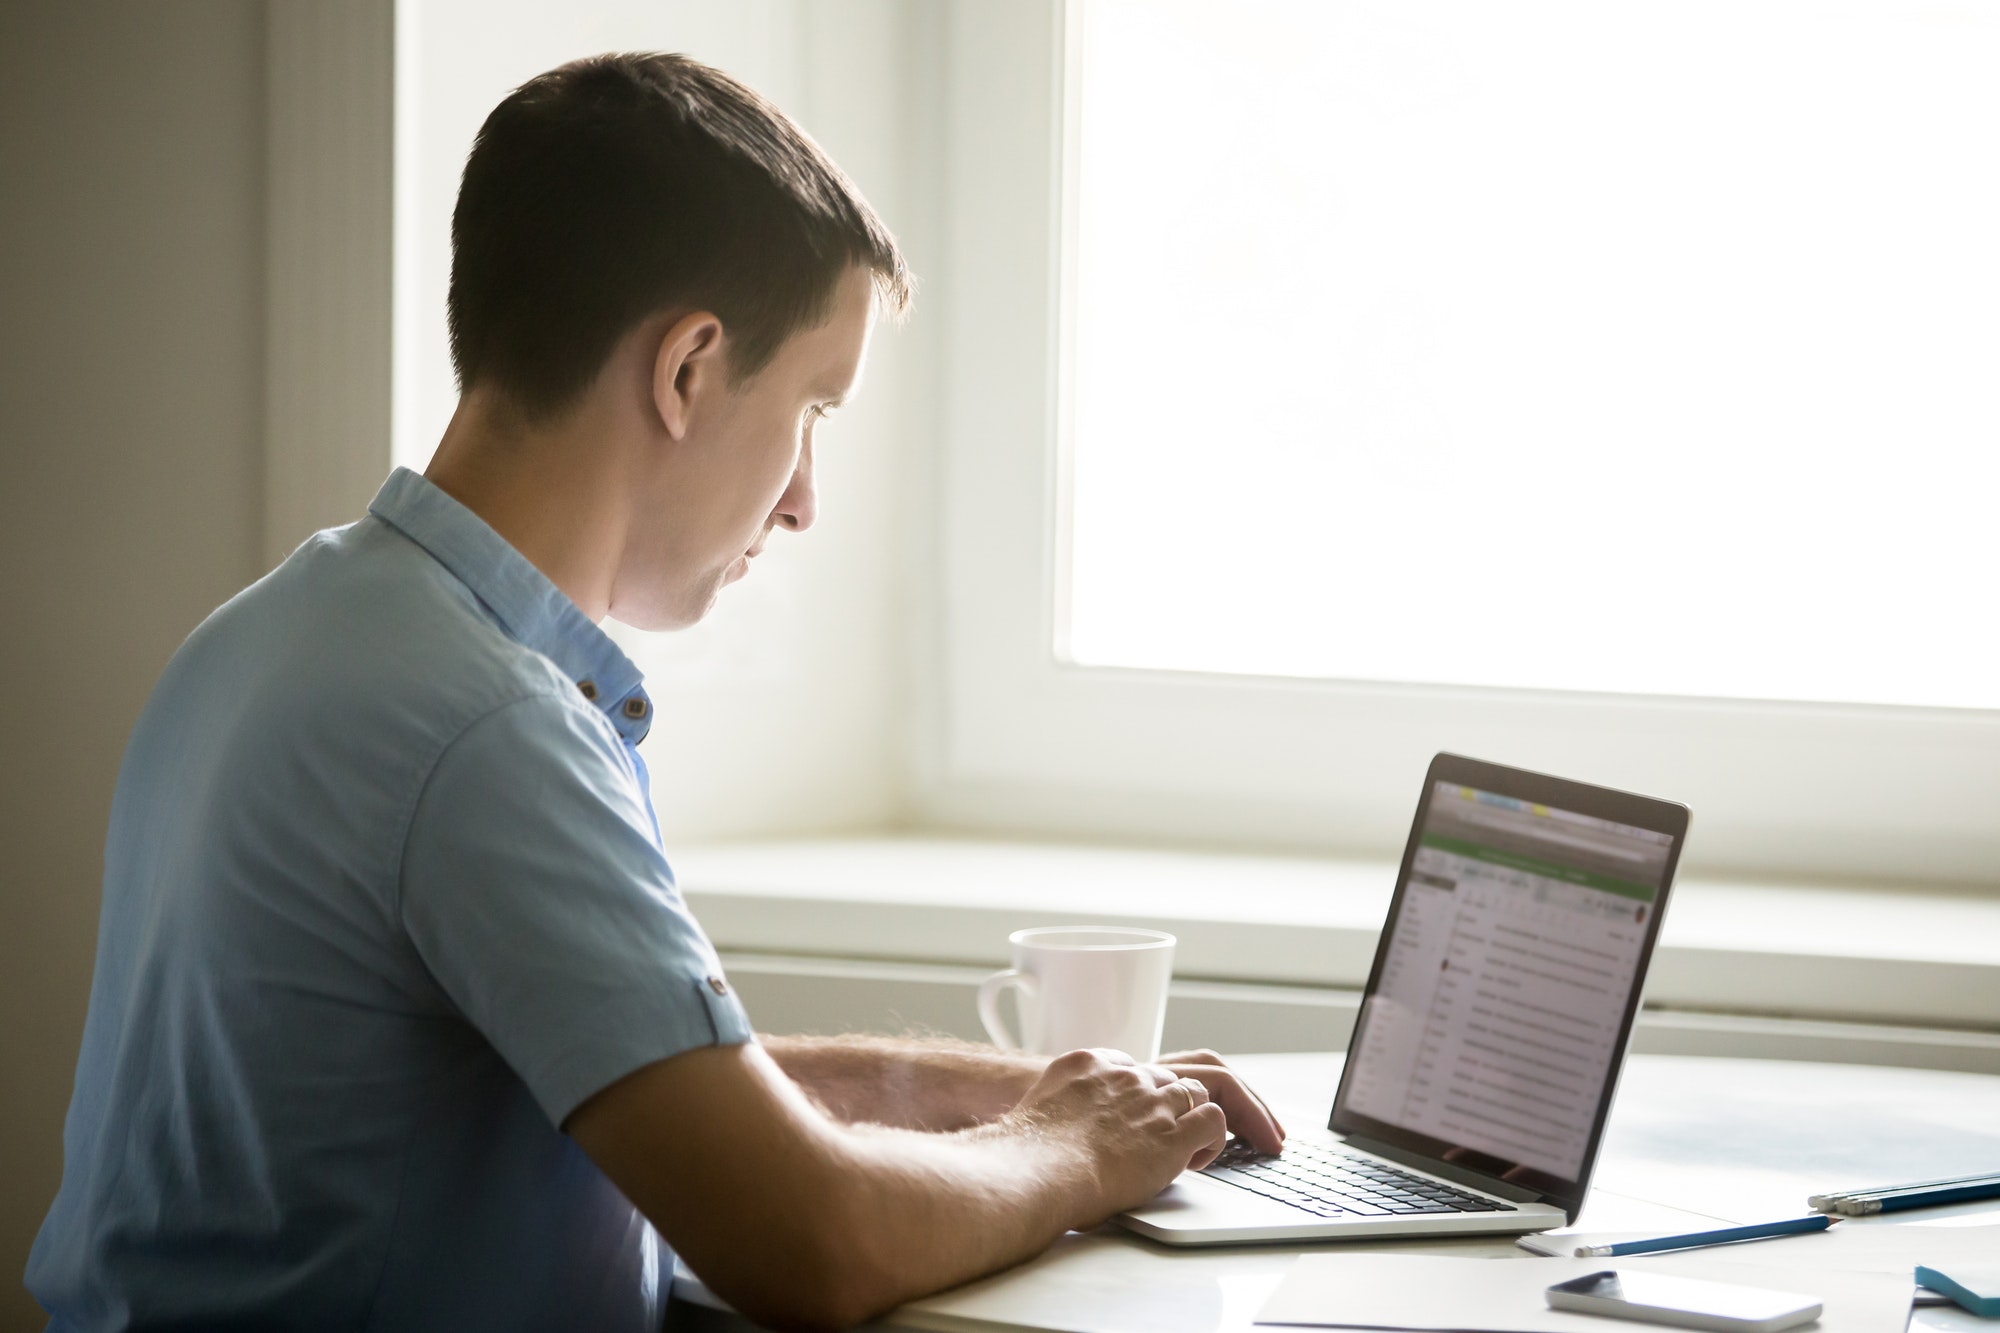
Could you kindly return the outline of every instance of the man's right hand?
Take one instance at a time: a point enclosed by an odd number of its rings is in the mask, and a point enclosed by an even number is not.
[[[1001,1119],[955,1133],[932,1133],[836,1123],[819,1110],[758,1046],[698,1048],[648,1066],[597,1093],[566,1120],[564,1128],[716,1292],[756,1321],[778,1328],[841,1328],[901,1303],[1037,1254],[1066,1229],[1091,1226],[1154,1195],[1184,1169],[1209,1162],[1224,1143],[1224,1114],[1196,1080],[1110,1052],[1076,1051],[1053,1060],[1020,1104]]]
[[[1220,1153],[1228,1140],[1224,1111],[1211,1102],[1203,1084],[1155,1065],[1138,1065],[1117,1051],[1078,1050],[1055,1058],[1015,1110],[1001,1122],[1026,1122],[1073,1153],[1080,1170],[1073,1229],[1089,1228],[1154,1196],[1184,1170],[1203,1168]]]

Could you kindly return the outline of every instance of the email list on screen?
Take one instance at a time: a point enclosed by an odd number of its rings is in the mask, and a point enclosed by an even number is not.
[[[1588,1147],[1598,1100],[1615,1061],[1623,1018],[1672,844],[1668,835],[1440,782],[1413,860],[1404,909],[1396,919],[1379,986],[1362,1021],[1351,1087],[1352,1108],[1371,1118],[1566,1179],[1575,1179]]]

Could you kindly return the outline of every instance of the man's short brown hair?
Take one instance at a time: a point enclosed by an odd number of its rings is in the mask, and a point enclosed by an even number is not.
[[[842,273],[856,264],[873,272],[881,299],[897,314],[908,306],[911,280],[894,238],[848,178],[800,128],[764,98],[727,75],[679,54],[609,54],[565,64],[518,87],[489,114],[468,157],[453,217],[453,258],[448,306],[452,357],[461,391],[490,386],[530,419],[546,418],[573,404],[602,368],[616,342],[646,317],[666,309],[709,309],[723,321],[729,340],[731,376],[741,382],[765,366],[788,336],[826,320]]]

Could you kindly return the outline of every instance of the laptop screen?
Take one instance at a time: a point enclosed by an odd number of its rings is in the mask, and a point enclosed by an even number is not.
[[[1619,1060],[1633,993],[1644,964],[1676,847],[1672,835],[1448,782],[1435,782],[1350,1053],[1343,1081],[1343,1108],[1427,1144],[1437,1156],[1509,1179],[1577,1182],[1586,1174],[1605,1093]]]

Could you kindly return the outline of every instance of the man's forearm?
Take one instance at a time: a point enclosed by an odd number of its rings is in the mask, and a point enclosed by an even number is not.
[[[830,1174],[814,1195],[830,1207],[814,1230],[840,1237],[835,1271],[846,1281],[841,1297],[847,1315],[871,1315],[912,1298],[1030,1258],[1070,1227],[1087,1228],[1151,1195],[1187,1165],[1203,1165],[1224,1142],[1219,1108],[1203,1104],[1199,1087],[1184,1096],[1191,1110],[1183,1120],[1172,1094],[1159,1094],[1151,1067],[1111,1066],[1099,1052],[1076,1052],[1052,1063],[1021,1104],[993,1123],[950,1134],[928,1134],[864,1125],[837,1128],[823,1164]]]
[[[998,1052],[992,1048],[953,1040],[849,1036],[832,1038],[763,1036],[760,1043],[785,1074],[809,1093],[831,1116],[848,1123],[869,1123],[931,1131],[959,1130],[994,1120],[1012,1110],[1047,1065],[1047,1058]]]
[[[1033,1255],[1069,1227],[1087,1227],[1156,1193],[1185,1167],[1204,1165],[1224,1145],[1225,1117],[1196,1081],[1084,1050],[1053,1059],[1016,1106],[996,1122],[946,1134],[830,1122],[760,1044],[698,1048],[644,1067],[593,1096],[563,1122],[567,1131],[717,1293],[753,1319],[779,1327],[845,1327],[908,1299]]]
[[[950,1134],[927,1134],[862,1125],[848,1128],[851,1196],[841,1214],[858,1222],[841,1265],[855,1280],[856,1309],[871,1315],[888,1306],[1018,1263],[1037,1254],[1066,1229],[1096,1220],[1079,1215],[1078,1201],[1089,1198],[1093,1187],[1086,1160],[1005,1117],[997,1122]]]

